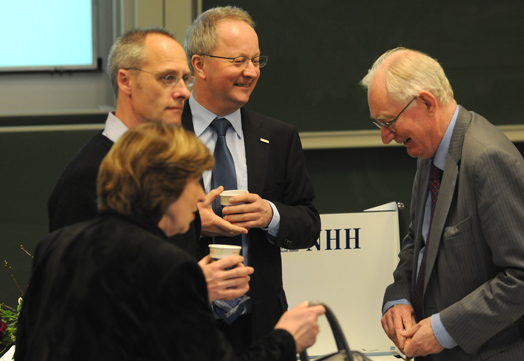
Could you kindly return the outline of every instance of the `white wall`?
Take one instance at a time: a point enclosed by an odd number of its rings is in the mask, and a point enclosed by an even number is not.
[[[98,26],[97,24],[98,55],[102,60],[103,71],[52,73],[0,73],[0,127],[2,117],[21,115],[97,113],[105,113],[114,107],[113,91],[109,79],[105,72],[107,56],[114,39],[125,31],[135,27],[156,26],[162,26],[173,32],[182,45],[184,41],[185,30],[192,20],[194,8],[200,10],[199,0],[97,0]]]

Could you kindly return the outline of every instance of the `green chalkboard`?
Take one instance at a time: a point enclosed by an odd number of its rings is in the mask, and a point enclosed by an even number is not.
[[[385,51],[400,45],[426,52],[442,64],[453,87],[457,101],[467,108],[481,114],[497,125],[523,123],[521,106],[524,95],[524,0],[431,1],[349,0],[203,0],[204,10],[214,6],[237,5],[250,12],[256,23],[262,53],[269,56],[269,63],[262,71],[262,75],[249,103],[249,108],[274,116],[297,126],[300,131],[324,131],[372,129],[368,111],[366,95],[358,83],[376,58]]]

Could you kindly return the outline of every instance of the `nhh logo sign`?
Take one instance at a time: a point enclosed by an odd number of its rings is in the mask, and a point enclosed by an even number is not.
[[[392,274],[398,262],[399,243],[399,221],[397,212],[388,210],[338,214],[321,214],[321,231],[318,241],[308,249],[286,250],[281,253],[282,263],[283,285],[290,308],[306,300],[320,300],[336,311],[338,320],[346,335],[346,339],[351,340],[351,348],[363,352],[372,352],[385,355],[391,352],[391,342],[382,329],[380,320],[383,296],[387,286],[393,282]],[[333,351],[333,338],[319,336],[316,343],[307,352],[311,355],[325,355]],[[325,318],[319,318],[319,326],[329,328]],[[392,208],[396,211],[396,203]]]
[[[319,238],[311,248],[305,249],[308,251],[321,251],[342,250],[361,249],[360,240],[360,232],[361,228],[338,228],[334,229],[322,229]],[[282,247],[281,252],[296,252],[300,250],[285,249]]]

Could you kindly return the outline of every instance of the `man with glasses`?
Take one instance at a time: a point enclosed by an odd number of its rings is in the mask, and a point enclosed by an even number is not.
[[[413,97],[409,103],[399,112],[397,116],[396,116],[390,121],[383,121],[380,119],[373,120],[372,123],[380,129],[380,128],[384,127],[393,132],[396,132],[394,125],[397,120],[400,116],[413,102],[417,97]]]
[[[384,298],[382,325],[387,335],[403,353],[418,360],[446,361],[471,360],[515,361],[524,359],[524,189],[524,158],[503,133],[481,116],[456,104],[451,86],[438,62],[423,53],[403,48],[397,48],[387,52],[377,60],[361,82],[367,90],[370,112],[385,144],[394,141],[405,146],[409,155],[418,158],[411,205],[411,222],[407,236],[403,240],[399,263],[394,273],[394,283],[387,288]]]
[[[217,318],[217,323],[226,336],[237,348],[241,348],[260,338],[270,331],[288,306],[282,284],[282,274],[280,248],[298,249],[311,247],[319,237],[320,227],[320,217],[313,204],[314,190],[306,169],[299,135],[295,127],[270,117],[250,111],[243,107],[248,102],[260,76],[261,69],[267,64],[269,58],[261,53],[253,21],[248,13],[236,7],[219,7],[208,10],[200,15],[187,30],[185,46],[188,61],[195,77],[191,98],[186,103],[182,119],[183,126],[192,131],[213,151],[218,148],[220,131],[214,129],[217,122],[225,124],[225,142],[220,141],[221,146],[226,143],[231,170],[225,182],[215,181],[225,169],[215,151],[216,165],[214,171],[204,173],[203,178],[205,188],[211,198],[216,197],[225,187],[250,191],[230,199],[234,205],[223,209],[223,218],[216,215],[210,204],[200,204],[199,208],[202,221],[202,234],[206,243],[236,243],[240,245],[247,264],[255,269],[250,282],[249,298],[239,316],[235,315],[234,322],[227,318]]]
[[[187,63],[184,50],[169,32],[160,28],[149,28],[130,31],[120,37],[112,47],[108,60],[107,70],[114,89],[117,102],[115,111],[108,114],[104,130],[98,133],[81,148],[66,167],[57,182],[48,201],[49,227],[51,231],[82,221],[90,220],[97,217],[96,181],[100,164],[115,142],[129,129],[146,122],[162,122],[168,124],[180,125],[185,100],[190,96],[188,88],[195,82]],[[233,256],[211,264],[206,257],[199,262],[206,276],[210,301],[217,299],[233,299],[244,294],[248,287],[249,275],[253,270],[248,267],[238,267],[234,270],[223,270],[241,262],[241,257]],[[173,236],[170,240],[197,258],[197,243],[200,237],[200,218],[197,211],[190,230],[184,234]]]
[[[184,101],[190,94],[188,87],[194,82],[186,63],[183,48],[167,31],[157,28],[130,31],[115,42],[109,56],[107,70],[114,90],[117,103],[115,111],[108,114],[104,130],[93,137],[73,158],[60,177],[48,202],[49,225],[50,231],[84,220],[95,218],[97,214],[96,189],[96,179],[101,161],[115,142],[130,128],[142,123],[154,121],[176,124],[180,124]]]

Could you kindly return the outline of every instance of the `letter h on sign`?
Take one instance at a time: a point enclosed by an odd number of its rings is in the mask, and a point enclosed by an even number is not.
[[[322,235],[325,234],[325,238],[326,246],[325,250],[341,250],[341,233],[342,229],[326,229],[321,232],[321,237],[317,241],[314,246],[317,250],[321,250]],[[347,228],[343,230],[345,234],[345,245],[344,249],[360,249],[359,232],[360,228]],[[351,247],[351,240],[355,241],[354,242],[354,248]],[[334,244],[334,248],[332,248],[332,241]],[[332,238],[332,232],[334,232],[334,236]],[[310,247],[308,250],[309,251],[313,250]],[[350,232],[353,230],[355,232]],[[352,233],[354,234],[352,237]]]

